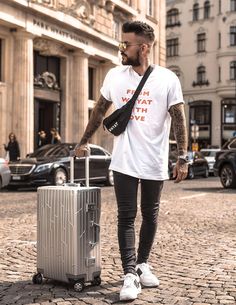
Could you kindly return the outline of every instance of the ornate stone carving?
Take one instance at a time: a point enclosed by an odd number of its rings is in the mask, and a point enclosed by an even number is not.
[[[115,6],[115,4],[111,1],[106,1],[106,10],[111,13],[113,13]]]
[[[34,77],[34,86],[50,89],[59,90],[59,87],[57,82],[56,77],[54,74],[47,71],[45,72],[44,72],[40,75],[36,75],[38,76]]]
[[[68,13],[73,16],[79,19],[85,23],[92,25],[94,24],[95,20],[94,16],[91,13],[91,7],[88,1],[82,0],[75,0],[73,5],[66,9],[66,13]]]
[[[65,47],[61,45],[46,39],[39,38],[35,38],[37,39],[34,39],[34,48],[39,51],[41,55],[48,56],[57,56],[64,55],[67,51]]]

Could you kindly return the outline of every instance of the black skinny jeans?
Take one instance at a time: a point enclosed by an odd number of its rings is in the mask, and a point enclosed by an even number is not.
[[[135,268],[136,264],[145,263],[147,262],[149,256],[156,232],[161,192],[163,187],[163,181],[147,180],[142,179],[140,180],[141,188],[141,204],[142,222],[140,230],[138,252],[136,261],[135,240],[135,234],[134,223],[137,212],[137,196],[139,181],[139,179],[134,177],[130,176],[114,171],[114,185],[118,208],[118,240],[124,274],[131,273],[135,274]]]

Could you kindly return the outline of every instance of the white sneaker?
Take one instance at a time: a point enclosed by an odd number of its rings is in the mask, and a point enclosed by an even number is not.
[[[153,274],[151,270],[153,269],[151,266],[145,263],[141,263],[143,264],[137,264],[136,269],[137,274],[139,275],[140,281],[143,286],[150,287],[156,287],[159,285],[159,281],[157,277]]]
[[[120,294],[120,300],[123,301],[133,300],[137,298],[139,293],[141,293],[141,288],[140,281],[138,276],[131,273],[127,273],[124,278],[124,283],[121,289]]]

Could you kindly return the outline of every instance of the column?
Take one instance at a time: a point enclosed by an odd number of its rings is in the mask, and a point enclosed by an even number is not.
[[[12,130],[16,135],[20,145],[21,154],[21,158],[25,158],[26,154],[33,151],[33,142],[34,125],[33,123],[34,115],[33,86],[33,36],[25,32],[17,31],[14,35],[15,39],[14,43],[15,45],[14,47],[13,88]]]
[[[76,51],[72,56],[72,63],[69,70],[67,70],[68,74],[68,81],[71,82],[68,102],[69,104],[66,108],[67,128],[69,129],[67,133],[68,141],[78,142],[83,134],[88,121],[88,55],[81,51]]]

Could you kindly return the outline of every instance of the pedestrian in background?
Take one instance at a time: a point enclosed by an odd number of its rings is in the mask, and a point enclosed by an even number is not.
[[[153,64],[153,70],[146,82],[135,104],[131,118],[124,132],[115,138],[110,167],[114,174],[114,185],[118,209],[118,240],[124,274],[124,282],[120,292],[120,300],[135,300],[141,291],[141,285],[148,287],[155,287],[159,285],[159,280],[148,263],[149,256],[156,232],[160,199],[164,180],[168,180],[168,156],[171,119],[173,124],[178,150],[178,160],[174,169],[175,182],[179,182],[186,178],[188,169],[187,160],[187,135],[183,96],[179,79],[171,70]],[[122,107],[125,101],[129,100],[150,64],[149,57],[155,38],[153,28],[141,21],[125,22],[122,27],[122,41],[119,45],[123,65],[111,69],[106,76],[101,89],[101,96],[94,108],[87,126],[81,140],[75,149],[75,154],[79,157],[88,154],[89,149],[88,144],[91,137],[100,125],[108,109],[113,103],[116,109]],[[141,186],[141,201],[142,223],[140,230],[137,257],[135,247],[135,230],[134,226],[137,210],[137,193],[139,185]]]
[[[5,143],[4,145],[5,151],[6,149],[7,154],[9,154],[9,161],[16,161],[20,159],[20,151],[19,144],[16,138],[16,136],[12,131],[9,135],[9,141],[7,145]]]
[[[61,143],[61,137],[59,133],[55,128],[51,128],[50,130],[51,136],[51,144],[54,144]]]
[[[38,146],[39,148],[47,144],[47,138],[46,134],[44,130],[42,130],[38,133],[39,137]]]

